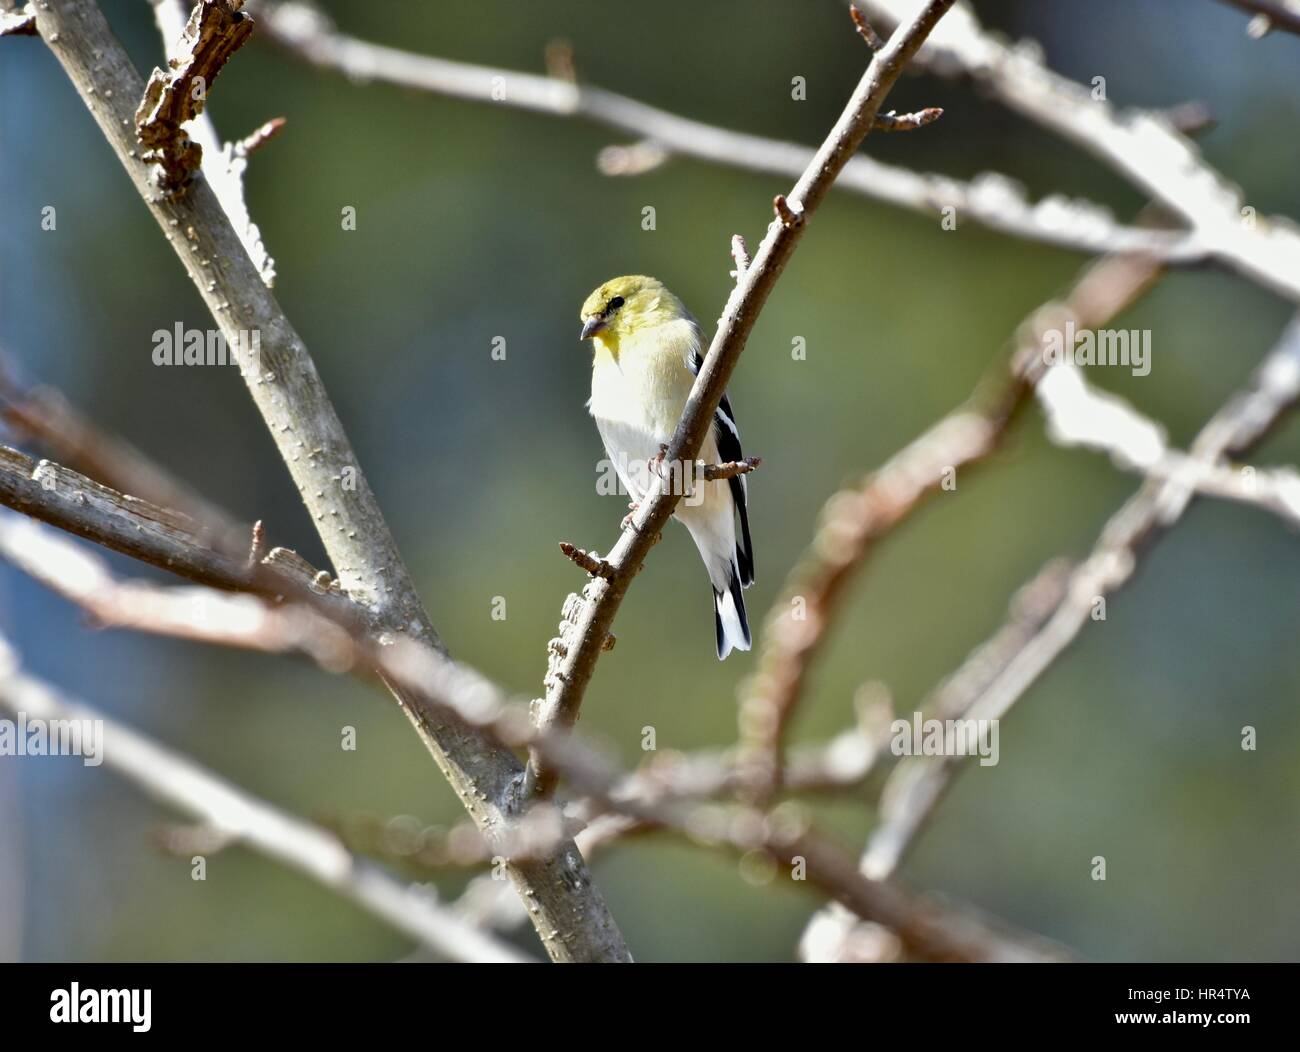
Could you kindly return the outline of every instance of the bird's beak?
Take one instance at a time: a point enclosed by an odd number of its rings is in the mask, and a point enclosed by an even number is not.
[[[607,327],[607,320],[599,317],[591,317],[584,322],[580,336],[580,341],[584,341],[590,338]]]

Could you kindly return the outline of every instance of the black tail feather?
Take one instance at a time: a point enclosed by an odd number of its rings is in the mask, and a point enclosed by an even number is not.
[[[736,557],[741,585],[746,588],[755,582],[755,572],[751,537],[747,511],[747,503],[743,476],[734,476],[729,480],[734,504],[739,514],[740,536],[736,545]]]
[[[743,597],[741,578],[737,565],[732,563],[727,592],[735,606],[742,634],[740,640],[732,639],[728,645],[723,622],[724,593],[714,590],[715,622],[715,631],[717,654],[720,660],[725,658],[732,647],[747,650],[752,646],[752,638]]]

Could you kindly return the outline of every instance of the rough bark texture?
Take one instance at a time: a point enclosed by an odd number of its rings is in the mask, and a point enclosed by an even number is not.
[[[200,177],[182,197],[168,197],[153,183],[135,136],[135,113],[146,87],[92,0],[50,0],[37,8],[37,30],[64,68],[191,277],[230,346],[239,346],[242,334],[259,334],[260,352],[240,346],[239,370],[279,449],[318,530],[344,591],[389,629],[441,647],[305,345],[262,280],[210,187]],[[625,944],[576,847],[570,842],[549,860],[512,866],[511,874],[552,960],[629,960]],[[517,757],[464,725],[449,720],[403,692],[393,692],[472,817],[488,834],[503,821],[523,773]]]

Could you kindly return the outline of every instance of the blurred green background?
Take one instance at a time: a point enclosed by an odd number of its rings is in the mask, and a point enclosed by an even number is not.
[[[582,579],[555,547],[561,539],[606,551],[625,507],[594,492],[599,441],[587,411],[589,348],[576,342],[577,308],[593,286],[620,272],[658,275],[711,327],[729,290],[729,236],[759,238],[785,180],[678,160],[636,179],[602,177],[593,157],[618,137],[591,125],[375,87],[316,73],[257,40],[234,58],[213,91],[210,112],[227,139],[284,115],[287,130],[251,162],[248,204],[278,265],[277,296],[312,350],[439,630],[452,652],[525,695],[536,695],[563,599]],[[1099,959],[1295,959],[1300,941],[1293,891],[1300,876],[1296,541],[1279,522],[1243,507],[1201,503],[1003,725],[999,766],[966,770],[902,875],[913,885],[968,899]],[[878,464],[962,398],[1026,313],[1067,286],[1083,258],[964,226],[955,232],[853,195],[831,195],[761,317],[730,388],[749,451],[765,459],[750,488],[759,581],[746,597],[757,628],[833,488]],[[211,320],[53,58],[35,39],[0,45],[0,337],[29,381],[46,381],[242,517],[266,519],[272,540],[324,563],[310,523],[235,371],[153,367],[152,331]],[[205,883],[151,845],[150,831],[170,818],[106,768],[0,758],[0,956],[31,959],[396,959],[409,943],[306,881],[238,848],[211,857]],[[89,629],[77,611],[0,565],[0,616],[33,670],[303,816],[411,814],[432,825],[459,822],[461,809],[389,699],[299,663]],[[572,40],[581,78],[696,118],[813,145],[826,133],[868,59],[837,2],[394,2],[326,5],[346,32],[427,53],[539,72],[548,40]],[[1054,554],[1081,555],[1136,482],[1095,454],[1051,448],[1031,407],[1004,453],[900,529],[858,579],[794,729],[796,740],[819,741],[847,725],[857,685],[883,679],[905,713],[1002,620],[1010,594]],[[1240,14],[1210,0],[1022,2],[977,5],[988,25],[1042,42],[1051,65],[1082,82],[1101,74],[1119,104],[1165,106],[1199,98],[1219,120],[1202,147],[1261,213],[1299,214],[1300,38],[1247,39]],[[581,728],[636,763],[642,726],[655,726],[660,750],[724,745],[735,738],[737,687],[752,668],[752,654],[717,663],[704,577],[685,531],[672,528],[631,591],[585,704]],[[594,871],[639,960],[788,960],[816,897],[790,883],[751,888],[732,861],[656,836],[603,853]],[[1290,315],[1286,304],[1231,275],[1211,270],[1173,274],[1120,322],[1154,331],[1151,375],[1097,367],[1090,376],[1160,419],[1182,443],[1250,373]],[[919,134],[872,137],[868,152],[893,163],[962,176],[1002,170],[1041,193],[1083,194],[1132,217],[1144,200],[1101,166],[954,82],[905,77],[890,107],[944,106],[943,122]],[[159,61],[160,43],[143,0],[114,0],[104,10],[143,73]],[[850,850],[857,852],[873,818],[865,791],[817,810]],[[1257,454],[1259,464],[1300,461],[1300,423],[1288,422]],[[1258,752],[1239,748],[1244,724],[1258,728]],[[357,727],[358,751],[339,749],[342,726]],[[44,205],[57,206],[57,232],[40,231]],[[468,877],[454,872],[435,881],[450,896]],[[1090,879],[1092,856],[1108,858],[1108,880]],[[807,77],[807,101],[791,100],[793,76]],[[339,229],[345,205],[357,208],[357,230]],[[657,230],[641,230],[643,206],[656,207]],[[493,337],[507,339],[507,361],[491,360]],[[793,337],[807,339],[807,361],[791,360]]]

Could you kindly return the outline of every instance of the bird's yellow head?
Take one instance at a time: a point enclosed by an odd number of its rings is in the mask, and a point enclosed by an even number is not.
[[[585,340],[598,336],[600,341],[616,349],[622,337],[640,333],[650,328],[687,317],[683,304],[659,281],[649,276],[623,276],[606,281],[589,295],[581,308],[580,319],[583,323],[580,339]]]

